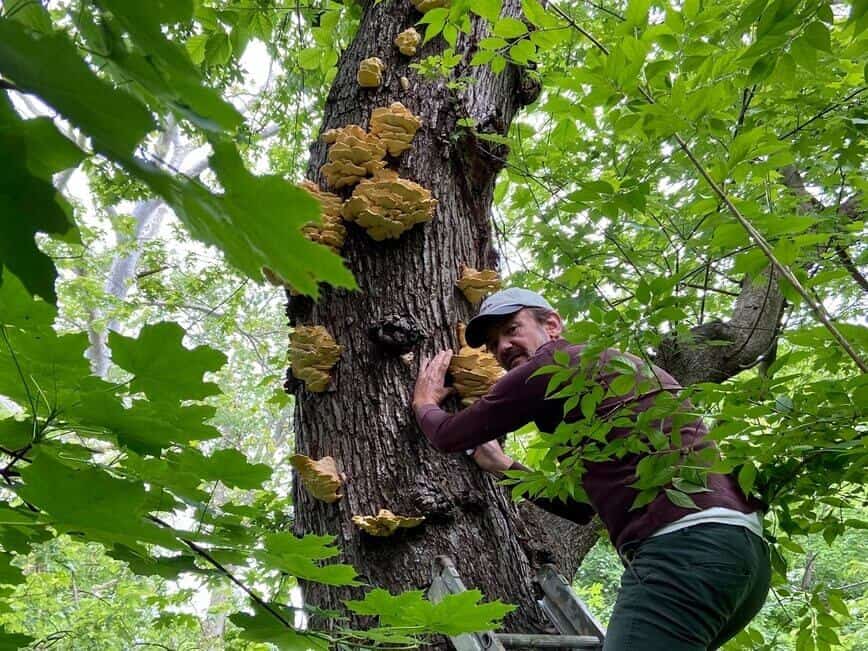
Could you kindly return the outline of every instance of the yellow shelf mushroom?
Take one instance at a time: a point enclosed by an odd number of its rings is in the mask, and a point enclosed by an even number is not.
[[[491,387],[504,373],[494,356],[481,348],[472,348],[467,345],[464,335],[465,328],[463,324],[458,324],[458,332],[461,348],[451,359],[449,370],[453,378],[453,385],[461,398],[463,406],[469,406],[488,392]]]
[[[343,206],[342,213],[345,219],[355,222],[367,230],[368,235],[375,240],[380,241],[389,238],[395,239],[418,223],[430,221],[433,217],[437,202],[424,187],[407,179],[400,178],[397,173],[391,170],[382,170],[371,179],[365,179],[357,185],[351,197]]]
[[[391,156],[397,156],[410,148],[412,140],[422,124],[421,119],[415,115],[400,102],[394,102],[388,107],[380,107],[373,110],[371,120],[370,132],[379,138],[381,142]]]
[[[413,517],[396,515],[387,509],[380,509],[376,516],[353,516],[352,521],[355,525],[371,535],[383,537],[392,535],[400,528],[410,528],[418,526],[425,520],[424,516],[418,517]]]
[[[323,392],[331,382],[330,372],[339,360],[342,349],[324,327],[318,326],[296,326],[290,337],[290,347],[289,358],[291,366],[291,371],[294,377],[304,382],[308,390],[314,392]]]
[[[294,467],[303,486],[314,498],[329,503],[334,503],[343,496],[338,492],[342,484],[341,476],[338,472],[336,463],[333,457],[329,456],[316,460],[301,454],[295,454],[290,457],[290,463]]]
[[[380,58],[376,57],[372,57],[361,60],[357,74],[357,81],[361,87],[370,88],[374,88],[379,87],[382,83],[385,66]]]
[[[304,180],[300,183],[301,187],[318,200],[321,206],[321,223],[311,222],[302,227],[302,231],[308,239],[326,246],[338,254],[346,238],[346,228],[341,217],[342,199],[334,194],[320,189],[318,185],[308,180]]]
[[[415,56],[417,52],[417,49],[422,39],[421,35],[412,27],[411,27],[399,33],[396,37],[394,43],[402,54],[406,56]]]
[[[497,291],[501,288],[501,279],[496,271],[487,269],[477,270],[475,268],[462,266],[461,271],[461,276],[455,283],[470,303],[475,305],[479,303],[487,296]]]
[[[383,168],[386,149],[378,138],[368,133],[358,125],[348,125],[343,127],[326,131],[321,138],[330,145],[327,157],[328,162],[322,166],[321,171],[326,178],[328,185],[336,189],[356,184],[362,179]]]

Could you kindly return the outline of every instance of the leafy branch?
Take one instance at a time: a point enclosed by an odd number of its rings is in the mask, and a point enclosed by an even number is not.
[[[735,205],[729,196],[714,179],[695,155],[687,143],[677,131],[671,135],[697,171],[736,220],[751,237],[769,261],[777,273],[788,281],[810,308],[815,317],[825,327],[863,373],[868,373],[868,364],[861,357],[852,344],[840,331],[822,304],[811,295],[787,265],[781,263],[766,239]],[[551,3],[552,9],[588,40],[605,56],[610,56],[610,51],[604,45],[555,4]],[[638,84],[638,91],[649,104],[657,104],[649,90]]]

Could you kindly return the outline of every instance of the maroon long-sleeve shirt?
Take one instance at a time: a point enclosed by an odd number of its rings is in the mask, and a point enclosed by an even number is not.
[[[531,377],[540,367],[554,363],[553,356],[556,350],[565,350],[576,365],[583,347],[558,338],[541,346],[529,360],[505,374],[485,396],[466,409],[452,414],[434,404],[418,406],[416,410],[417,421],[429,441],[436,449],[446,452],[462,451],[502,436],[532,422],[544,433],[552,433],[562,421],[573,422],[583,417],[578,407],[563,417],[564,399],[546,399],[546,391],[550,378],[547,374]],[[586,462],[582,483],[591,505],[571,501],[566,504],[544,499],[532,500],[543,508],[579,523],[587,523],[595,512],[599,514],[616,548],[622,549],[625,544],[645,539],[657,530],[695,511],[675,506],[662,491],[649,505],[629,511],[639,491],[629,486],[636,481],[636,467],[644,454],[628,454],[623,457],[600,462]],[[634,415],[652,407],[656,396],[663,392],[677,393],[681,388],[677,381],[663,369],[653,367],[654,386],[638,395],[634,392],[606,398],[596,408],[597,417],[607,418],[626,405]],[[690,495],[699,508],[723,507],[749,514],[760,509],[759,502],[745,498],[733,476],[709,473],[707,485],[710,491]],[[620,374],[607,364],[615,355],[630,360],[636,368],[648,370],[650,366],[637,357],[609,349],[603,353],[594,367],[595,380],[605,388]],[[682,447],[700,447],[707,431],[700,418],[680,427]],[[628,427],[613,427],[607,436],[609,440],[627,436],[633,429]],[[660,424],[660,432],[671,436],[672,419],[666,418]]]

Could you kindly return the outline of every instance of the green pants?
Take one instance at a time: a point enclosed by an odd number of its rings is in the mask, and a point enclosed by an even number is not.
[[[701,524],[668,534],[647,539],[627,554],[630,560],[621,580],[621,586],[608,628],[604,651],[704,651],[718,648],[748,624],[764,604],[770,585],[769,551],[764,541],[743,527],[719,524]]]

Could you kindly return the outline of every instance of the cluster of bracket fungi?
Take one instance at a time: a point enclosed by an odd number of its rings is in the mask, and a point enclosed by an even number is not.
[[[306,180],[300,186],[321,203],[322,221],[303,226],[306,237],[339,253],[347,233],[343,220],[356,223],[374,240],[395,239],[417,224],[432,220],[437,202],[426,188],[387,168],[387,158],[400,156],[409,149],[422,121],[399,101],[377,109],[372,112],[369,131],[352,124],[326,131],[321,138],[329,145],[326,162],[320,170],[329,188],[335,191],[353,189],[347,200]],[[330,372],[339,359],[342,348],[323,326],[297,325],[290,338],[290,361],[292,374],[312,392],[324,392],[331,383]],[[483,350],[468,347],[463,334],[463,326],[459,326],[460,351],[452,358],[450,370],[464,405],[469,405],[484,394],[503,373],[492,356]],[[313,498],[332,504],[342,498],[340,490],[345,478],[338,470],[336,461],[329,455],[318,460],[296,453],[290,459],[299,479]],[[351,521],[372,536],[389,536],[399,529],[418,526],[426,518],[396,515],[387,509],[381,509],[375,516],[354,515]],[[457,286],[474,305],[501,286],[497,272],[463,267]],[[380,57],[368,57],[361,62],[357,75],[359,86],[375,89],[382,84],[385,67]],[[415,56],[422,39],[412,26],[396,36],[394,44],[404,56]],[[411,0],[419,12],[449,6],[449,0]],[[407,88],[406,80],[402,78],[402,87]]]
[[[472,348],[467,344],[464,334],[465,328],[463,324],[458,324],[458,334],[461,346],[458,352],[452,356],[450,363],[449,370],[453,378],[453,385],[459,395],[464,406],[469,406],[488,392],[489,388],[505,373],[494,356],[483,348]]]
[[[289,359],[293,375],[298,379],[304,381],[307,389],[313,392],[324,392],[330,383],[330,371],[338,361],[342,348],[324,327],[319,325],[309,326],[297,325],[290,337],[290,350]]]
[[[501,288],[501,282],[498,273],[494,270],[485,269],[479,270],[461,265],[460,273],[461,275],[456,284],[470,303],[477,305],[487,296],[497,291]]]

